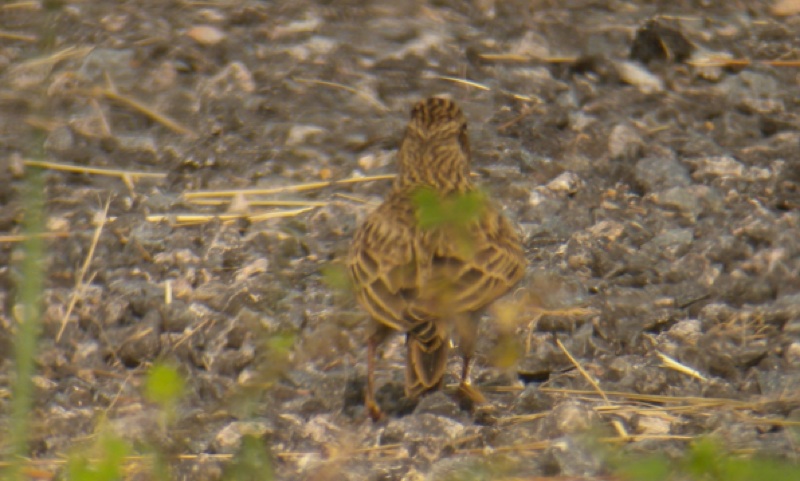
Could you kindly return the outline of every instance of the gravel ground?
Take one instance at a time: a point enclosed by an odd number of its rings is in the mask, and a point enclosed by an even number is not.
[[[30,450],[49,474],[58,472],[61,459],[103,431],[123,437],[139,452],[159,451],[175,479],[219,480],[245,434],[263,441],[277,479],[342,480],[460,479],[465,471],[479,479],[603,476],[611,470],[603,443],[631,456],[655,452],[679,457],[694,438],[711,433],[736,452],[766,453],[797,462],[800,394],[800,79],[797,66],[800,1],[638,2],[624,0],[524,1],[328,1],[94,2],[67,0],[62,4],[8,3],[0,6],[0,300],[0,413],[9,413],[14,297],[21,251],[10,235],[22,233],[24,175],[35,159],[75,166],[163,174],[151,177],[46,169],[47,228],[58,236],[50,239]],[[353,230],[387,190],[394,157],[412,103],[429,95],[449,95],[461,105],[470,121],[475,174],[524,235],[530,269],[516,296],[520,310],[484,322],[473,379],[490,400],[486,406],[461,406],[452,392],[460,361],[453,357],[446,389],[412,404],[402,399],[404,351],[400,335],[385,345],[378,367],[378,398],[388,417],[374,424],[363,409],[368,320],[337,279]],[[186,379],[186,390],[167,428],[160,408],[145,399],[143,385],[148,369],[159,361],[173,364]],[[223,203],[198,202],[192,191],[278,189],[274,194],[228,196]],[[147,469],[131,461],[128,478],[148,480]],[[181,218],[182,213],[211,215],[207,220]],[[319,181],[307,190],[285,188]]]

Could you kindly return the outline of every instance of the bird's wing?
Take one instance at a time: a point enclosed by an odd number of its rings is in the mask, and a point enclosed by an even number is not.
[[[506,292],[522,278],[527,262],[521,248],[518,234],[508,220],[492,207],[488,207],[478,221],[462,229],[438,229],[428,234],[429,247],[425,251],[430,253],[427,266],[420,269],[426,279],[422,283],[425,287],[421,301],[440,305],[439,309],[451,315],[479,311]]]
[[[355,234],[349,257],[348,267],[354,282],[357,298],[375,320],[391,328],[405,332],[412,328],[415,322],[409,319],[408,313],[409,303],[419,295],[415,248],[416,244],[415,221],[413,209],[408,201],[386,202],[369,216]]]

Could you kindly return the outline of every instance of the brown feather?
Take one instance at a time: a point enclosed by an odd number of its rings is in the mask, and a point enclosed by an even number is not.
[[[526,262],[517,232],[492,204],[487,202],[476,217],[459,226],[441,225],[425,228],[419,225],[415,195],[422,188],[432,189],[445,201],[451,197],[477,191],[470,178],[470,155],[464,115],[452,100],[431,98],[416,104],[397,156],[398,176],[389,195],[356,232],[350,252],[348,265],[359,302],[379,324],[407,334],[408,349],[406,391],[411,398],[440,385],[445,370],[451,334],[458,318],[479,312],[517,283],[524,274]]]

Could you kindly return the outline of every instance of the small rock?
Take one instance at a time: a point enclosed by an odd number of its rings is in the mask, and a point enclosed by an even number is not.
[[[204,8],[197,11],[197,16],[203,20],[209,22],[220,22],[224,21],[226,17],[224,13],[216,9],[208,8]]]
[[[562,192],[571,195],[575,194],[582,187],[583,183],[579,176],[571,172],[564,172],[551,181],[545,187],[552,192]]]
[[[733,55],[727,52],[718,52],[702,49],[698,49],[692,56],[690,62],[693,65],[698,76],[709,81],[719,81],[725,73],[724,65],[735,58]]]
[[[414,411],[415,414],[421,414],[425,413],[448,417],[457,420],[463,415],[457,403],[451,397],[440,391],[438,391],[422,397]]]
[[[153,164],[158,158],[158,147],[154,138],[148,135],[119,135],[115,137],[117,146],[121,153],[126,154],[129,161],[136,161]],[[130,156],[135,156],[135,159],[131,159]]]
[[[676,340],[689,345],[694,345],[701,336],[702,334],[702,323],[696,319],[681,320],[669,329],[668,334],[670,337]]]
[[[635,429],[637,434],[644,434],[653,436],[660,435],[666,435],[670,433],[671,427],[671,423],[666,418],[655,416],[639,416],[635,418]]]
[[[618,62],[616,65],[620,79],[627,83],[636,87],[644,94],[652,94],[664,91],[664,85],[662,80],[650,72],[642,65],[636,62]]]
[[[130,67],[134,62],[134,51],[131,49],[102,49],[98,48],[91,51],[85,58],[78,71],[79,76],[87,82],[92,84],[105,85],[108,81],[107,76],[111,76],[119,88],[121,86],[128,87],[134,84],[138,81],[137,70]]]
[[[682,187],[690,185],[691,181],[687,167],[677,160],[674,155],[667,155],[663,156],[648,156],[638,161],[635,168],[635,179],[642,187],[646,193],[656,192],[673,187]]]
[[[411,456],[417,456],[430,461],[439,459],[446,448],[466,430],[464,425],[450,418],[431,414],[418,414],[390,420],[381,437],[381,444],[402,443],[409,451]]]
[[[691,160],[688,162],[696,164],[696,169],[692,174],[692,178],[697,179],[701,179],[709,177],[734,178],[741,178],[745,171],[744,165],[733,158],[729,156],[718,156]]]
[[[800,13],[800,0],[777,0],[770,8],[771,13],[776,16],[790,16],[795,15]]]
[[[241,95],[241,93],[253,93],[256,88],[256,83],[252,73],[244,63],[240,62],[232,62],[224,67],[221,71],[212,77],[203,85],[202,90],[204,94],[212,98],[220,98],[230,94]]]
[[[673,260],[685,254],[689,249],[694,238],[693,229],[671,229],[660,233],[641,247],[647,249],[653,252],[655,256],[661,256]]]
[[[19,179],[25,176],[25,166],[23,157],[17,152],[13,152],[8,158],[8,170],[11,177],[15,179]]]
[[[788,397],[795,396],[800,390],[800,372],[796,371],[758,371],[758,381],[760,389],[762,395],[777,399],[783,397]]]
[[[700,201],[693,190],[683,187],[674,187],[655,194],[650,198],[656,205],[675,210],[683,214],[693,220],[700,214],[701,210]]]
[[[334,446],[342,440],[345,434],[340,427],[334,421],[333,423],[331,414],[323,414],[313,416],[306,422],[302,429],[302,434],[319,444],[329,446]]]
[[[189,29],[186,34],[196,42],[202,45],[207,46],[215,45],[225,39],[226,34],[216,27],[205,25],[198,25],[200,26],[195,26]]]
[[[689,57],[694,47],[692,43],[685,37],[681,31],[667,24],[659,19],[651,19],[641,27],[637,31],[631,47],[630,58],[645,63],[656,61],[683,62]]]
[[[309,13],[301,20],[296,20],[283,25],[276,26],[271,33],[272,40],[299,33],[305,33],[314,31],[321,26],[323,22],[321,18],[310,13]]]
[[[516,400],[512,409],[515,414],[530,414],[539,413],[547,411],[553,407],[553,396],[540,390],[538,385],[532,384],[528,384],[525,388],[519,395]]]
[[[548,419],[551,424],[551,428],[554,434],[559,435],[577,434],[586,432],[598,419],[596,413],[586,404],[575,401],[567,400],[558,404],[548,416]]]
[[[67,151],[74,146],[74,137],[70,128],[65,126],[63,126],[55,129],[50,132],[45,140],[44,145],[45,149],[57,153],[62,153]]]
[[[100,24],[107,30],[106,31],[114,33],[122,31],[126,26],[130,20],[130,16],[126,13],[114,13],[103,16],[100,20]]]
[[[327,131],[324,128],[312,125],[293,125],[290,129],[285,142],[286,146],[296,146],[302,144],[308,143],[309,139],[313,137],[318,137]]]
[[[257,421],[235,421],[228,424],[221,429],[215,437],[213,445],[217,452],[222,453],[233,453],[238,449],[244,436],[252,436],[258,438],[274,433],[274,426],[266,420],[261,420]]]
[[[122,417],[115,417],[108,420],[108,426],[111,432],[131,443],[146,442],[153,442],[155,435],[159,430],[159,421],[164,417],[155,409],[144,409],[142,405],[138,403],[127,403]]]
[[[120,359],[126,367],[137,367],[145,363],[152,362],[158,356],[161,351],[160,334],[160,313],[154,309],[150,309],[141,322],[127,330],[128,336],[122,341],[117,354]]]
[[[569,437],[552,440],[550,446],[541,456],[541,462],[546,465],[546,471],[549,475],[558,474],[568,479],[582,479],[593,478],[602,472],[605,462],[601,452],[587,444]]]
[[[98,365],[99,361],[101,361],[100,348],[99,344],[95,341],[86,341],[77,344],[75,347],[75,351],[72,357],[72,363],[75,365],[87,366]]]
[[[612,128],[608,138],[608,146],[609,154],[612,159],[632,159],[637,156],[643,144],[642,140],[638,133],[634,128],[627,124],[618,124]]]
[[[238,270],[237,271],[234,277],[236,282],[241,282],[257,274],[267,272],[268,268],[268,263],[267,259],[262,257],[257,259],[254,261],[247,264]]]
[[[800,368],[800,341],[795,341],[788,345],[785,349],[784,356],[788,365],[793,367],[795,369]]]

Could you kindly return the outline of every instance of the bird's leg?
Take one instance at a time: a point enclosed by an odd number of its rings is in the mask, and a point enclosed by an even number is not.
[[[375,399],[375,387],[374,376],[377,353],[377,348],[385,339],[390,331],[385,326],[379,325],[369,337],[367,342],[368,346],[367,359],[367,385],[365,395],[365,406],[374,422],[381,419],[384,416]]]
[[[476,404],[482,404],[488,401],[478,389],[472,386],[469,380],[469,373],[474,349],[477,338],[477,334],[479,315],[476,314],[471,316],[467,316],[456,321],[456,326],[459,337],[459,348],[462,354],[463,363],[462,367],[461,380],[459,387],[459,394],[465,397]]]
[[[462,369],[461,382],[459,386],[459,394],[465,397],[476,404],[483,404],[487,402],[487,400],[481,392],[470,383],[469,378],[469,371],[471,359],[471,355],[463,355],[463,365]]]
[[[377,343],[375,337],[377,337],[373,334],[368,338],[367,380],[367,384],[365,396],[365,405],[373,421],[377,421],[382,417],[382,413],[375,400],[374,395],[374,378],[375,362]]]

